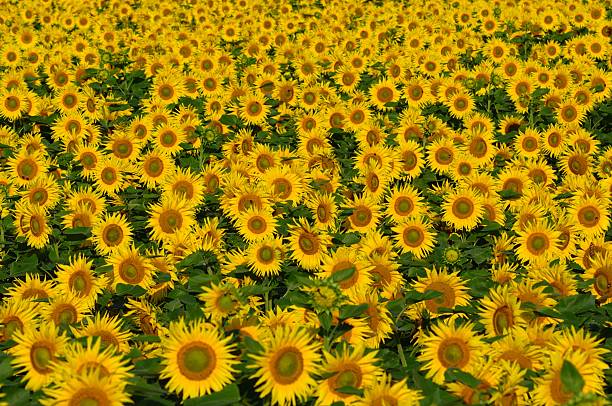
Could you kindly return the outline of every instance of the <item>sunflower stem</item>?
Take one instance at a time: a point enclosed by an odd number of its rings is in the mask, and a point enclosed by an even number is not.
[[[400,360],[401,363],[404,368],[407,368],[407,361],[406,361],[402,345],[401,343],[398,343],[397,347]]]

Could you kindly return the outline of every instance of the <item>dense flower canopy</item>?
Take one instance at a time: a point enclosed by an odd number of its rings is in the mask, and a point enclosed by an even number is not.
[[[610,223],[612,188],[612,5],[609,0],[470,1],[212,0],[0,0],[0,383],[2,404],[85,405],[157,404],[402,405],[498,404],[503,405],[605,404],[612,389],[608,368],[612,355],[609,337],[612,296],[612,249]]]

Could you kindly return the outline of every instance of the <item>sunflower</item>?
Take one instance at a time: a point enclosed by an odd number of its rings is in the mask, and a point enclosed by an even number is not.
[[[104,212],[106,203],[102,194],[90,186],[86,186],[85,188],[71,191],[66,201],[68,208],[75,210],[81,207],[85,209],[93,215],[96,216]]]
[[[387,306],[387,302],[380,300],[377,292],[370,292],[364,289],[354,291],[351,295],[351,301],[358,305],[367,305],[364,320],[367,324],[368,329],[363,341],[368,348],[379,348],[382,343],[390,336],[393,330],[392,323],[391,314]]]
[[[223,318],[232,316],[239,310],[240,304],[240,298],[237,296],[236,287],[229,283],[225,284],[224,283],[218,284],[213,284],[209,287],[203,287],[204,293],[202,293],[197,297],[205,303],[204,313],[206,316],[214,321],[221,321]]]
[[[132,230],[124,215],[117,213],[107,214],[93,225],[91,238],[95,245],[97,251],[103,254],[110,254],[113,250],[130,245],[132,238]]]
[[[149,288],[153,283],[152,267],[148,258],[140,254],[138,250],[133,246],[126,245],[116,248],[112,251],[107,259],[107,263],[113,267],[112,285],[112,289],[116,289],[118,283],[139,286],[145,289]]]
[[[369,196],[364,195],[360,197],[356,197],[349,202],[349,208],[352,209],[352,213],[348,218],[351,230],[354,230],[361,233],[366,233],[376,227],[380,216],[379,205]]]
[[[63,334],[60,334],[57,327],[50,323],[44,323],[37,329],[27,329],[22,332],[15,331],[13,335],[13,339],[16,345],[7,351],[14,357],[12,363],[18,374],[25,373],[24,379],[26,382],[25,388],[32,391],[39,390],[51,382],[56,365],[57,358],[63,354],[64,348],[68,341],[68,337]]]
[[[604,254],[596,254],[589,262],[586,271],[583,275],[584,280],[593,280],[591,291],[598,299],[603,304],[612,303],[612,255],[606,251]]]
[[[320,356],[319,352],[320,344],[312,341],[308,333],[303,328],[294,328],[278,327],[272,334],[269,341],[264,343],[264,353],[260,355],[252,355],[253,363],[249,366],[256,370],[252,376],[256,380],[256,389],[262,397],[271,394],[272,404],[287,405],[305,401],[317,383],[313,377],[319,370]]]
[[[445,103],[448,107],[451,115],[456,118],[461,119],[471,114],[474,108],[474,102],[472,97],[468,93],[462,92],[455,92],[450,98],[447,103]]]
[[[102,348],[113,347],[115,352],[126,353],[130,350],[129,340],[132,336],[131,332],[121,330],[122,323],[118,316],[110,316],[106,314],[102,315],[98,313],[93,317],[86,317],[83,327],[77,328],[71,327],[75,338],[84,337],[99,337]]]
[[[143,184],[145,184],[148,189],[153,189],[162,183],[168,175],[173,172],[175,167],[169,156],[165,152],[154,149],[141,157],[139,162],[138,171],[140,174],[140,179]]]
[[[313,270],[318,268],[324,258],[328,248],[331,244],[331,239],[327,233],[322,232],[317,228],[312,227],[305,218],[299,218],[294,226],[290,230],[290,234],[288,240],[289,246],[291,251],[290,256],[298,262],[299,266],[307,270]]]
[[[329,254],[324,258],[324,262],[318,275],[321,278],[334,278],[335,273],[351,271],[347,275],[337,282],[340,288],[346,293],[352,293],[359,290],[364,289],[371,283],[371,277],[370,273],[371,267],[360,254],[359,252],[349,247],[340,247],[334,252]]]
[[[552,352],[551,357],[551,363],[542,377],[534,379],[535,386],[532,393],[532,398],[535,405],[565,404],[571,400],[576,395],[571,389],[566,387],[562,378],[562,368],[565,363],[570,363],[577,370],[581,377],[584,384],[579,393],[586,393],[593,392],[600,395],[604,394],[601,380],[592,366],[587,363],[587,354],[578,352],[569,352],[564,354]]]
[[[270,238],[252,243],[247,250],[248,260],[248,264],[257,276],[264,277],[271,277],[278,276],[281,270],[281,267],[285,257],[282,239],[276,238]]]
[[[610,221],[608,207],[601,199],[592,196],[576,199],[568,209],[569,218],[580,233],[588,238],[597,236],[605,233],[609,227]]]
[[[59,200],[59,187],[53,178],[49,174],[45,174],[38,177],[27,186],[27,189],[21,192],[22,196],[31,205],[39,206],[41,208],[46,211],[54,207]]]
[[[378,109],[383,111],[389,108],[386,103],[392,103],[396,102],[399,98],[399,93],[396,88],[394,82],[387,79],[383,79],[371,87],[369,93],[370,94],[369,103],[374,106]]]
[[[195,320],[187,325],[184,320],[171,323],[168,336],[162,336],[162,363],[163,369],[160,376],[163,379],[169,379],[166,385],[171,392],[179,394],[185,399],[207,395],[212,392],[222,391],[223,387],[232,382],[232,374],[238,361],[231,353],[235,345],[230,343],[231,337],[222,337],[213,326],[201,320]]]
[[[375,384],[378,378],[382,373],[381,369],[374,365],[377,353],[373,351],[366,354],[366,350],[365,346],[361,345],[351,350],[346,347],[342,347],[334,354],[324,351],[324,362],[321,369],[322,374],[329,377],[321,381],[317,391],[317,405],[327,405],[337,402],[344,402],[353,403],[359,399],[354,395],[340,392],[336,389],[348,386],[357,389],[368,388]]]
[[[46,214],[40,206],[35,205],[31,205],[27,204],[22,204],[16,205],[15,222],[14,221],[15,227],[19,236],[25,236],[28,246],[39,249],[43,248],[48,244],[52,229]]]
[[[402,143],[400,146],[398,152],[400,163],[400,176],[405,178],[412,179],[416,178],[421,174],[423,166],[426,164],[423,156],[422,149],[415,141],[410,140]]]
[[[122,162],[113,156],[107,155],[97,163],[93,176],[95,181],[96,188],[107,195],[113,195],[124,187],[124,174],[125,166]]]
[[[165,105],[177,103],[180,97],[184,96],[186,92],[184,86],[181,75],[175,74],[170,71],[163,72],[155,76],[153,83],[152,93],[155,100]]]
[[[95,147],[78,144],[74,152],[74,160],[82,167],[81,174],[84,178],[89,179],[93,179],[96,172],[96,168],[100,162],[104,159],[103,154]]]
[[[273,236],[277,225],[277,221],[273,216],[269,209],[263,209],[249,208],[239,214],[236,223],[238,229],[241,235],[249,242],[258,241]]]
[[[115,131],[109,138],[105,145],[105,149],[117,159],[124,162],[132,162],[138,157],[143,146],[139,139],[138,139],[133,135],[127,132],[121,131]]]
[[[525,324],[523,319],[519,301],[510,290],[510,286],[500,286],[490,291],[488,295],[481,300],[482,309],[481,314],[481,319],[489,336],[497,336],[505,334],[515,328],[519,328]]]
[[[187,202],[191,207],[195,207],[201,203],[204,197],[204,189],[206,187],[208,191],[213,186],[213,182],[219,182],[219,178],[215,181],[211,180],[214,178],[209,177],[208,182],[204,183],[204,181],[200,176],[193,172],[188,168],[177,168],[177,170],[168,174],[163,180],[161,185],[164,192],[164,196],[172,194]]]
[[[544,354],[542,349],[532,344],[526,331],[520,327],[511,332],[511,334],[507,334],[498,340],[491,344],[491,348],[489,353],[492,358],[499,362],[505,361],[515,363],[522,369],[530,369],[536,371],[540,369],[543,365]]]
[[[263,174],[262,178],[267,190],[269,190],[271,200],[277,202],[291,201],[295,204],[299,204],[304,190],[302,181],[298,175],[286,166],[281,166],[279,167],[272,167]]]
[[[15,88],[9,90],[5,90],[0,93],[0,116],[10,121],[14,121],[20,118],[26,109],[26,104],[24,99],[24,95],[23,91]]]
[[[423,217],[410,217],[391,229],[395,232],[396,246],[404,253],[410,252],[418,259],[425,258],[433,249],[436,239],[435,234],[428,221]]]
[[[391,376],[383,374],[375,384],[365,389],[363,399],[357,399],[355,405],[361,406],[374,405],[389,405],[415,406],[419,405],[422,396],[418,390],[410,389],[406,378],[393,384]]]
[[[387,201],[387,206],[386,213],[395,223],[400,223],[410,217],[418,217],[424,214],[425,208],[422,197],[419,194],[411,185],[399,186],[392,189]]]
[[[46,164],[43,155],[39,152],[37,152],[30,154],[24,151],[20,151],[16,156],[9,158],[8,163],[12,180],[17,186],[25,186],[42,175],[47,171]]]
[[[468,323],[463,324],[457,327],[451,320],[440,321],[431,328],[432,332],[419,338],[420,343],[423,348],[420,355],[417,357],[418,361],[424,364],[423,368],[427,370],[426,377],[431,379],[436,383],[443,384],[445,371],[449,368],[458,368],[462,370],[470,369],[478,360],[482,354],[483,345],[480,339],[474,332],[472,324]]]
[[[83,299],[87,307],[90,308],[95,304],[98,296],[102,291],[102,283],[92,269],[93,261],[88,261],[86,257],[81,254],[70,258],[69,264],[66,265],[62,264],[57,265],[59,269],[56,273],[55,279],[57,282],[57,288],[59,292],[66,294],[71,293]]]
[[[154,147],[158,150],[166,153],[170,155],[175,155],[182,150],[182,143],[186,142],[186,134],[176,122],[172,122],[170,123],[164,123],[158,126],[154,129],[152,134]]]
[[[130,399],[123,386],[118,386],[117,379],[111,376],[101,376],[98,371],[92,370],[80,374],[65,375],[63,380],[44,390],[46,397],[40,400],[42,406],[69,405],[109,405],[116,406],[129,403]]]
[[[518,136],[514,142],[514,146],[516,153],[523,157],[529,158],[533,158],[537,157],[540,153],[541,149],[539,144],[541,135],[536,129],[529,127],[519,132]]]
[[[171,237],[176,234],[185,232],[190,229],[194,222],[194,214],[193,209],[189,206],[187,202],[180,197],[174,196],[170,196],[161,200],[161,202],[151,205],[148,210],[149,216],[148,225],[151,229],[151,235],[153,239],[159,242]]]
[[[432,170],[438,173],[443,174],[449,171],[454,160],[458,154],[458,150],[451,140],[447,139],[440,139],[431,143],[428,148],[427,156],[427,160]]]
[[[558,251],[558,240],[560,233],[552,228],[546,221],[538,221],[536,222],[527,224],[524,229],[517,232],[517,237],[516,242],[519,246],[516,251],[517,257],[523,261],[531,261],[546,260],[555,258]]]
[[[442,207],[444,211],[442,219],[457,229],[463,229],[470,230],[477,226],[484,213],[482,202],[483,198],[472,189],[468,188],[463,188],[450,193],[445,196],[445,201]]]
[[[52,323],[59,327],[65,327],[80,322],[85,315],[87,315],[88,311],[87,303],[81,298],[71,293],[66,293],[62,294],[57,294],[50,298],[48,303],[42,309],[41,313],[44,321],[48,323]]]
[[[326,193],[315,192],[311,194],[309,198],[306,199],[305,204],[310,210],[315,221],[315,227],[322,230],[334,229],[337,216],[337,206],[332,196]]]
[[[557,122],[563,125],[570,126],[576,126],[580,124],[584,119],[586,115],[585,109],[573,101],[569,100],[562,103],[558,106],[556,110]]]
[[[428,82],[422,78],[415,78],[405,82],[403,90],[404,98],[408,103],[410,109],[420,110],[426,105],[435,100],[431,93],[430,87]]]
[[[36,304],[28,300],[10,299],[5,299],[0,308],[0,343],[10,340],[17,331],[22,333],[26,330],[31,329],[35,324],[35,320],[37,315],[36,308]]]
[[[247,94],[241,97],[239,114],[241,119],[247,124],[252,125],[262,125],[266,123],[267,117],[270,112],[270,108],[266,103],[263,95],[255,94]]]
[[[453,309],[457,306],[465,306],[469,304],[471,297],[467,291],[468,289],[466,283],[461,278],[458,272],[450,272],[445,268],[438,270],[434,267],[425,270],[426,274],[424,277],[420,277],[412,284],[412,288],[418,292],[425,293],[429,291],[441,292],[441,295],[435,298],[426,300],[417,304],[414,309],[409,313],[419,315],[424,308],[433,315],[439,315],[441,309]]]
[[[49,280],[41,279],[40,275],[31,273],[26,273],[24,281],[16,280],[7,292],[9,297],[20,301],[24,300],[29,301],[40,299],[46,299],[53,296],[55,292],[55,282],[53,279]]]

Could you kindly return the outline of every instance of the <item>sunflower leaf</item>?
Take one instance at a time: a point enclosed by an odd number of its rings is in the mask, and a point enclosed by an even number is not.
[[[445,380],[451,382],[458,381],[467,385],[473,388],[477,387],[480,383],[480,380],[475,377],[469,373],[463,371],[457,368],[448,368],[445,373]]]
[[[216,406],[233,405],[238,403],[241,399],[241,398],[238,386],[236,384],[232,384],[227,386],[221,391],[212,393],[208,395],[201,397],[187,400],[182,403],[186,406]]]
[[[356,269],[354,266],[349,268],[338,271],[332,274],[332,279],[333,281],[338,283],[346,280],[352,277],[356,271]]]
[[[360,396],[360,397],[364,395],[364,391],[360,389],[350,386],[343,386],[341,387],[336,389],[336,392],[352,395]]]
[[[564,360],[562,365],[561,372],[560,376],[563,387],[570,392],[577,394],[581,393],[585,383],[584,379],[578,370],[570,361]]]
[[[362,314],[368,307],[368,303],[356,305],[343,305],[340,309],[339,319],[343,320],[356,317]]]

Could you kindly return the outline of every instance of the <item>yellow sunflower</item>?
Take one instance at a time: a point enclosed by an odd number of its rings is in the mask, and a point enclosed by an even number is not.
[[[469,304],[471,297],[467,291],[468,288],[465,282],[461,278],[458,272],[450,272],[445,268],[439,270],[434,267],[425,270],[426,274],[424,277],[420,277],[412,284],[412,288],[418,292],[425,293],[430,291],[441,292],[440,296],[420,302],[412,309],[409,310],[408,314],[416,316],[420,316],[421,312],[426,309],[434,317],[440,314],[442,309],[453,309],[457,306],[465,306]]]
[[[232,374],[236,372],[235,367],[239,362],[235,356],[231,353],[235,345],[230,343],[231,336],[224,337],[219,334],[215,327],[201,320],[196,320],[187,325],[183,319],[179,321],[171,323],[168,336],[162,336],[162,363],[163,369],[160,375],[161,379],[169,379],[166,385],[171,392],[181,394],[183,399],[198,397],[220,391],[233,380]]]
[[[392,218],[391,219],[397,223],[400,223],[404,220],[410,217],[418,217],[424,214],[425,207],[423,203],[423,199],[420,195],[419,192],[409,185],[399,186],[392,189],[387,201],[386,215]]]
[[[489,336],[497,336],[509,333],[513,329],[526,325],[523,318],[519,300],[507,285],[497,287],[491,290],[480,302],[482,307],[481,316],[482,323],[484,324]]]
[[[111,285],[112,289],[116,289],[118,284],[125,284],[139,286],[145,289],[149,288],[153,283],[152,267],[150,261],[145,256],[141,255],[137,249],[133,246],[128,245],[115,248],[110,254],[107,259],[107,263],[113,266],[113,272],[111,280]]]
[[[348,386],[357,389],[368,388],[375,384],[378,378],[382,373],[381,369],[375,365],[377,352],[373,351],[366,354],[366,348],[362,344],[351,350],[343,346],[334,354],[324,351],[324,361],[321,371],[322,374],[329,377],[323,380],[318,387],[317,394],[317,405],[327,405],[337,402],[346,402],[351,403],[357,401],[358,397],[346,393],[338,392],[337,389]]]
[[[419,405],[422,398],[421,394],[418,390],[410,389],[406,378],[393,384],[391,376],[384,374],[376,383],[365,390],[363,399],[358,399],[355,405],[361,406],[376,405],[389,405],[415,406]]]
[[[312,376],[319,372],[320,356],[319,352],[320,344],[313,341],[309,334],[303,328],[294,328],[278,327],[273,333],[268,341],[264,343],[264,354],[252,355],[253,363],[249,367],[257,370],[252,374],[252,378],[256,379],[256,391],[264,397],[270,394],[272,403],[281,405],[294,404],[305,401],[318,382]]]
[[[71,257],[68,265],[60,264],[56,273],[57,289],[63,293],[71,293],[85,300],[87,307],[92,307],[95,303],[98,296],[102,291],[103,284],[93,271],[93,261],[89,261],[81,254]]]
[[[130,403],[130,399],[123,386],[117,386],[117,380],[110,376],[106,377],[100,375],[98,371],[92,370],[81,374],[65,375],[63,380],[51,387],[44,390],[46,397],[40,400],[42,406],[71,405],[101,405],[118,406],[123,404]]]
[[[482,353],[483,345],[480,339],[473,330],[473,326],[468,322],[457,327],[451,319],[444,321],[440,321],[431,328],[431,333],[422,336],[418,339],[422,347],[421,354],[417,357],[418,361],[422,363],[423,369],[427,370],[426,377],[431,379],[436,383],[443,384],[445,371],[449,368],[458,368],[462,370],[466,370],[470,368],[479,360]]]
[[[592,196],[576,199],[568,210],[569,217],[579,233],[588,238],[594,237],[598,235],[605,234],[610,224],[608,205],[602,199]]]
[[[258,241],[252,243],[247,250],[248,260],[249,265],[256,275],[262,277],[273,277],[279,275],[285,256],[282,239],[278,238],[272,238]]]
[[[123,388],[127,383],[127,379],[131,378],[133,375],[130,371],[132,367],[127,360],[115,353],[115,349],[111,347],[102,348],[102,341],[88,336],[84,345],[80,343],[73,343],[68,345],[65,349],[64,358],[65,360],[57,365],[55,382],[67,380],[72,376],[86,375],[90,373],[96,373],[102,378],[108,378],[117,386]]]
[[[159,242],[172,237],[176,234],[185,232],[190,229],[194,222],[194,211],[182,197],[170,196],[161,200],[161,202],[151,205],[148,210],[149,216],[148,225],[151,229],[151,235],[153,239]]]
[[[433,250],[436,240],[436,236],[434,231],[425,217],[410,217],[391,229],[395,232],[396,246],[404,253],[410,252],[418,259],[424,258]]]
[[[0,307],[0,342],[3,343],[8,340],[11,339],[16,332],[24,332],[24,330],[33,328],[37,314],[36,304],[28,300],[22,300],[10,298],[6,298]]]
[[[516,242],[519,246],[516,251],[516,255],[520,260],[528,262],[551,259],[556,257],[557,252],[559,251],[558,244],[558,240],[560,233],[552,228],[546,221],[538,221],[536,222],[528,223],[523,230],[518,230],[517,235]]]
[[[356,197],[349,202],[349,208],[353,210],[348,219],[350,223],[351,229],[362,233],[366,233],[375,228],[379,220],[380,214],[379,205],[371,197],[364,194],[362,197]]]
[[[127,353],[130,349],[129,341],[133,334],[128,331],[122,331],[122,323],[118,316],[112,316],[98,313],[93,317],[87,317],[84,322],[82,327],[78,328],[72,327],[72,332],[76,338],[83,337],[99,337],[102,348],[113,347],[115,351],[122,353]]]
[[[322,278],[333,278],[336,273],[343,272],[347,272],[346,276],[337,281],[340,288],[346,293],[352,293],[359,290],[364,289],[370,284],[371,280],[370,270],[371,268],[358,251],[349,247],[341,246],[334,252],[329,254],[325,259],[318,276]]]
[[[249,242],[257,241],[268,238],[274,235],[277,224],[277,220],[272,215],[269,209],[259,209],[251,208],[240,213],[236,223],[240,234]]]
[[[246,124],[253,125],[262,125],[266,123],[267,117],[270,111],[270,107],[266,103],[262,94],[246,94],[241,99],[239,114],[241,118]]]
[[[25,388],[32,391],[39,390],[51,382],[58,357],[62,355],[65,347],[68,341],[68,337],[62,333],[60,334],[57,327],[51,323],[44,323],[37,329],[27,329],[22,332],[15,332],[13,336],[16,345],[7,351],[14,357],[12,362],[18,374],[26,373],[23,378],[26,382]]]
[[[48,244],[53,229],[49,223],[49,220],[43,208],[37,205],[31,205],[26,203],[16,205],[15,219],[14,223],[18,235],[26,238],[27,245],[34,248],[42,249]]]
[[[535,405],[567,404],[576,394],[570,388],[566,387],[561,377],[563,365],[568,361],[578,371],[584,383],[582,388],[579,393],[588,393],[593,392],[600,395],[604,395],[603,388],[603,384],[600,377],[593,368],[587,361],[587,354],[578,352],[569,352],[564,354],[553,352],[551,355],[551,363],[542,377],[534,378],[535,386],[532,393],[532,398]]]
[[[127,220],[123,214],[113,213],[114,214],[107,215],[93,225],[91,238],[95,245],[97,250],[102,254],[110,254],[113,250],[130,245],[132,238],[132,230]]]
[[[445,196],[445,201],[442,207],[444,211],[442,219],[457,229],[463,229],[470,230],[477,226],[484,213],[482,202],[482,197],[470,188],[464,188],[452,192]]]
[[[313,270],[318,268],[327,252],[328,246],[331,246],[331,239],[327,233],[322,232],[318,229],[310,226],[305,218],[299,218],[295,226],[290,229],[289,244],[291,251],[290,256],[297,261],[300,267],[309,270]]]

